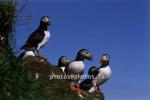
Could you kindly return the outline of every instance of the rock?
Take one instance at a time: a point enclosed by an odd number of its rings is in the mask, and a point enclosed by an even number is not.
[[[37,93],[42,96],[40,97],[45,97],[46,99],[47,100],[60,100],[58,99],[71,100],[73,98],[75,100],[104,100],[104,96],[103,93],[90,93],[83,91],[79,92],[81,93],[76,93],[70,90],[70,86],[66,80],[60,79],[50,79],[50,75],[54,75],[53,74],[57,75],[61,75],[61,71],[54,65],[53,65],[46,60],[44,59],[40,59],[37,57],[28,57],[24,59],[23,58],[22,62],[25,67],[29,71],[33,73],[34,76],[35,74],[36,82],[33,84],[39,85],[38,89],[39,91]]]

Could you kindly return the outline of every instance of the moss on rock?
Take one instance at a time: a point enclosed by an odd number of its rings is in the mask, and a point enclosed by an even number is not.
[[[50,64],[47,60],[43,59],[39,59],[38,57],[28,57],[23,60],[23,64],[25,68],[26,67],[28,71],[32,72],[34,76],[36,72],[37,73],[39,74],[39,77],[34,84],[36,84],[38,89],[37,94],[43,98],[46,98],[44,99],[39,99],[42,100],[58,100],[60,99],[69,100],[73,99],[78,100],[104,100],[104,96],[103,93],[89,93],[82,91],[81,93],[77,93],[73,92],[70,90],[70,86],[66,80],[56,79],[49,79],[49,76],[53,74],[60,75],[61,75],[61,71],[54,65]]]

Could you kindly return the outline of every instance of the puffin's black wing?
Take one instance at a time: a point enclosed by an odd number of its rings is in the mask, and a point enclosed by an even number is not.
[[[70,75],[74,73],[67,67],[66,67],[64,71],[66,74],[66,75]]]
[[[99,72],[99,68],[95,67],[97,66],[94,66],[90,67],[90,68],[88,72],[88,74],[92,76],[93,77],[94,75],[94,79],[98,74]]]
[[[92,76],[93,74],[94,78],[99,74],[99,69],[94,70],[91,74]]]
[[[43,32],[39,31],[36,31],[32,33],[29,37],[25,44],[25,45],[22,46],[21,49],[30,50],[35,50],[40,42],[44,39],[45,34]]]
[[[79,86],[80,88],[81,89],[85,91],[87,91],[93,86],[92,83],[92,79],[87,79],[83,81],[82,81]]]
[[[97,67],[97,69],[93,71],[88,75],[93,76],[93,78],[91,78],[87,79],[80,83],[80,88],[85,91],[87,91],[93,86],[92,82],[99,73],[99,69]]]

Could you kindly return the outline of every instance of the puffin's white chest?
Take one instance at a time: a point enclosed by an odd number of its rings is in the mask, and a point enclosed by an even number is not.
[[[84,71],[84,65],[83,61],[73,61],[73,62],[68,65],[70,66],[68,66],[70,70],[71,70],[75,73],[80,73]]]
[[[39,49],[46,45],[48,41],[50,38],[50,32],[48,31],[44,31],[45,36],[44,37],[44,38],[40,44],[39,42],[38,49]]]
[[[110,78],[111,74],[112,74],[111,70],[109,66],[108,66],[104,68],[101,68],[99,69],[100,73],[98,75],[99,78],[102,79],[106,79]]]
[[[112,72],[109,66],[102,68],[99,69],[99,72],[97,76],[93,81],[93,84],[96,85],[96,84],[99,85],[107,80],[111,77]]]
[[[35,56],[34,52],[32,51],[26,51],[23,57],[24,58],[28,57],[29,56]]]
[[[60,67],[63,72],[64,74],[65,72],[65,67]]]

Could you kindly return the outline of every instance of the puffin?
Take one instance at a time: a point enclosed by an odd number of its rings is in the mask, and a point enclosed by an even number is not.
[[[35,55],[41,57],[39,53],[39,49],[45,46],[48,42],[50,38],[50,32],[48,30],[48,26],[52,25],[51,24],[50,18],[47,16],[43,16],[40,21],[40,24],[38,28],[33,32],[31,34],[24,45],[19,49],[22,49],[26,51],[33,51]]]
[[[112,72],[110,67],[109,64],[110,56],[107,54],[103,54],[101,57],[100,61],[101,65],[98,69],[96,66],[92,66],[89,70],[88,74],[91,76],[93,76],[89,78],[80,83],[80,89],[85,90],[83,91],[87,91],[91,93],[96,92],[101,92],[100,88],[98,87],[100,86],[106,82],[111,76]]]
[[[93,60],[93,57],[91,53],[86,49],[82,49],[80,50],[79,50],[76,56],[75,60],[70,63],[69,64],[66,68],[65,71],[66,75],[71,77],[70,78],[70,80],[68,77],[69,84],[70,82],[71,90],[75,92],[80,92],[79,84],[81,76],[82,74],[83,76],[84,70],[84,65],[85,67],[84,62],[85,59],[91,61]]]
[[[64,76],[65,74],[65,69],[69,64],[71,61],[67,56],[61,56],[58,60],[58,65],[57,66],[61,71]]]

